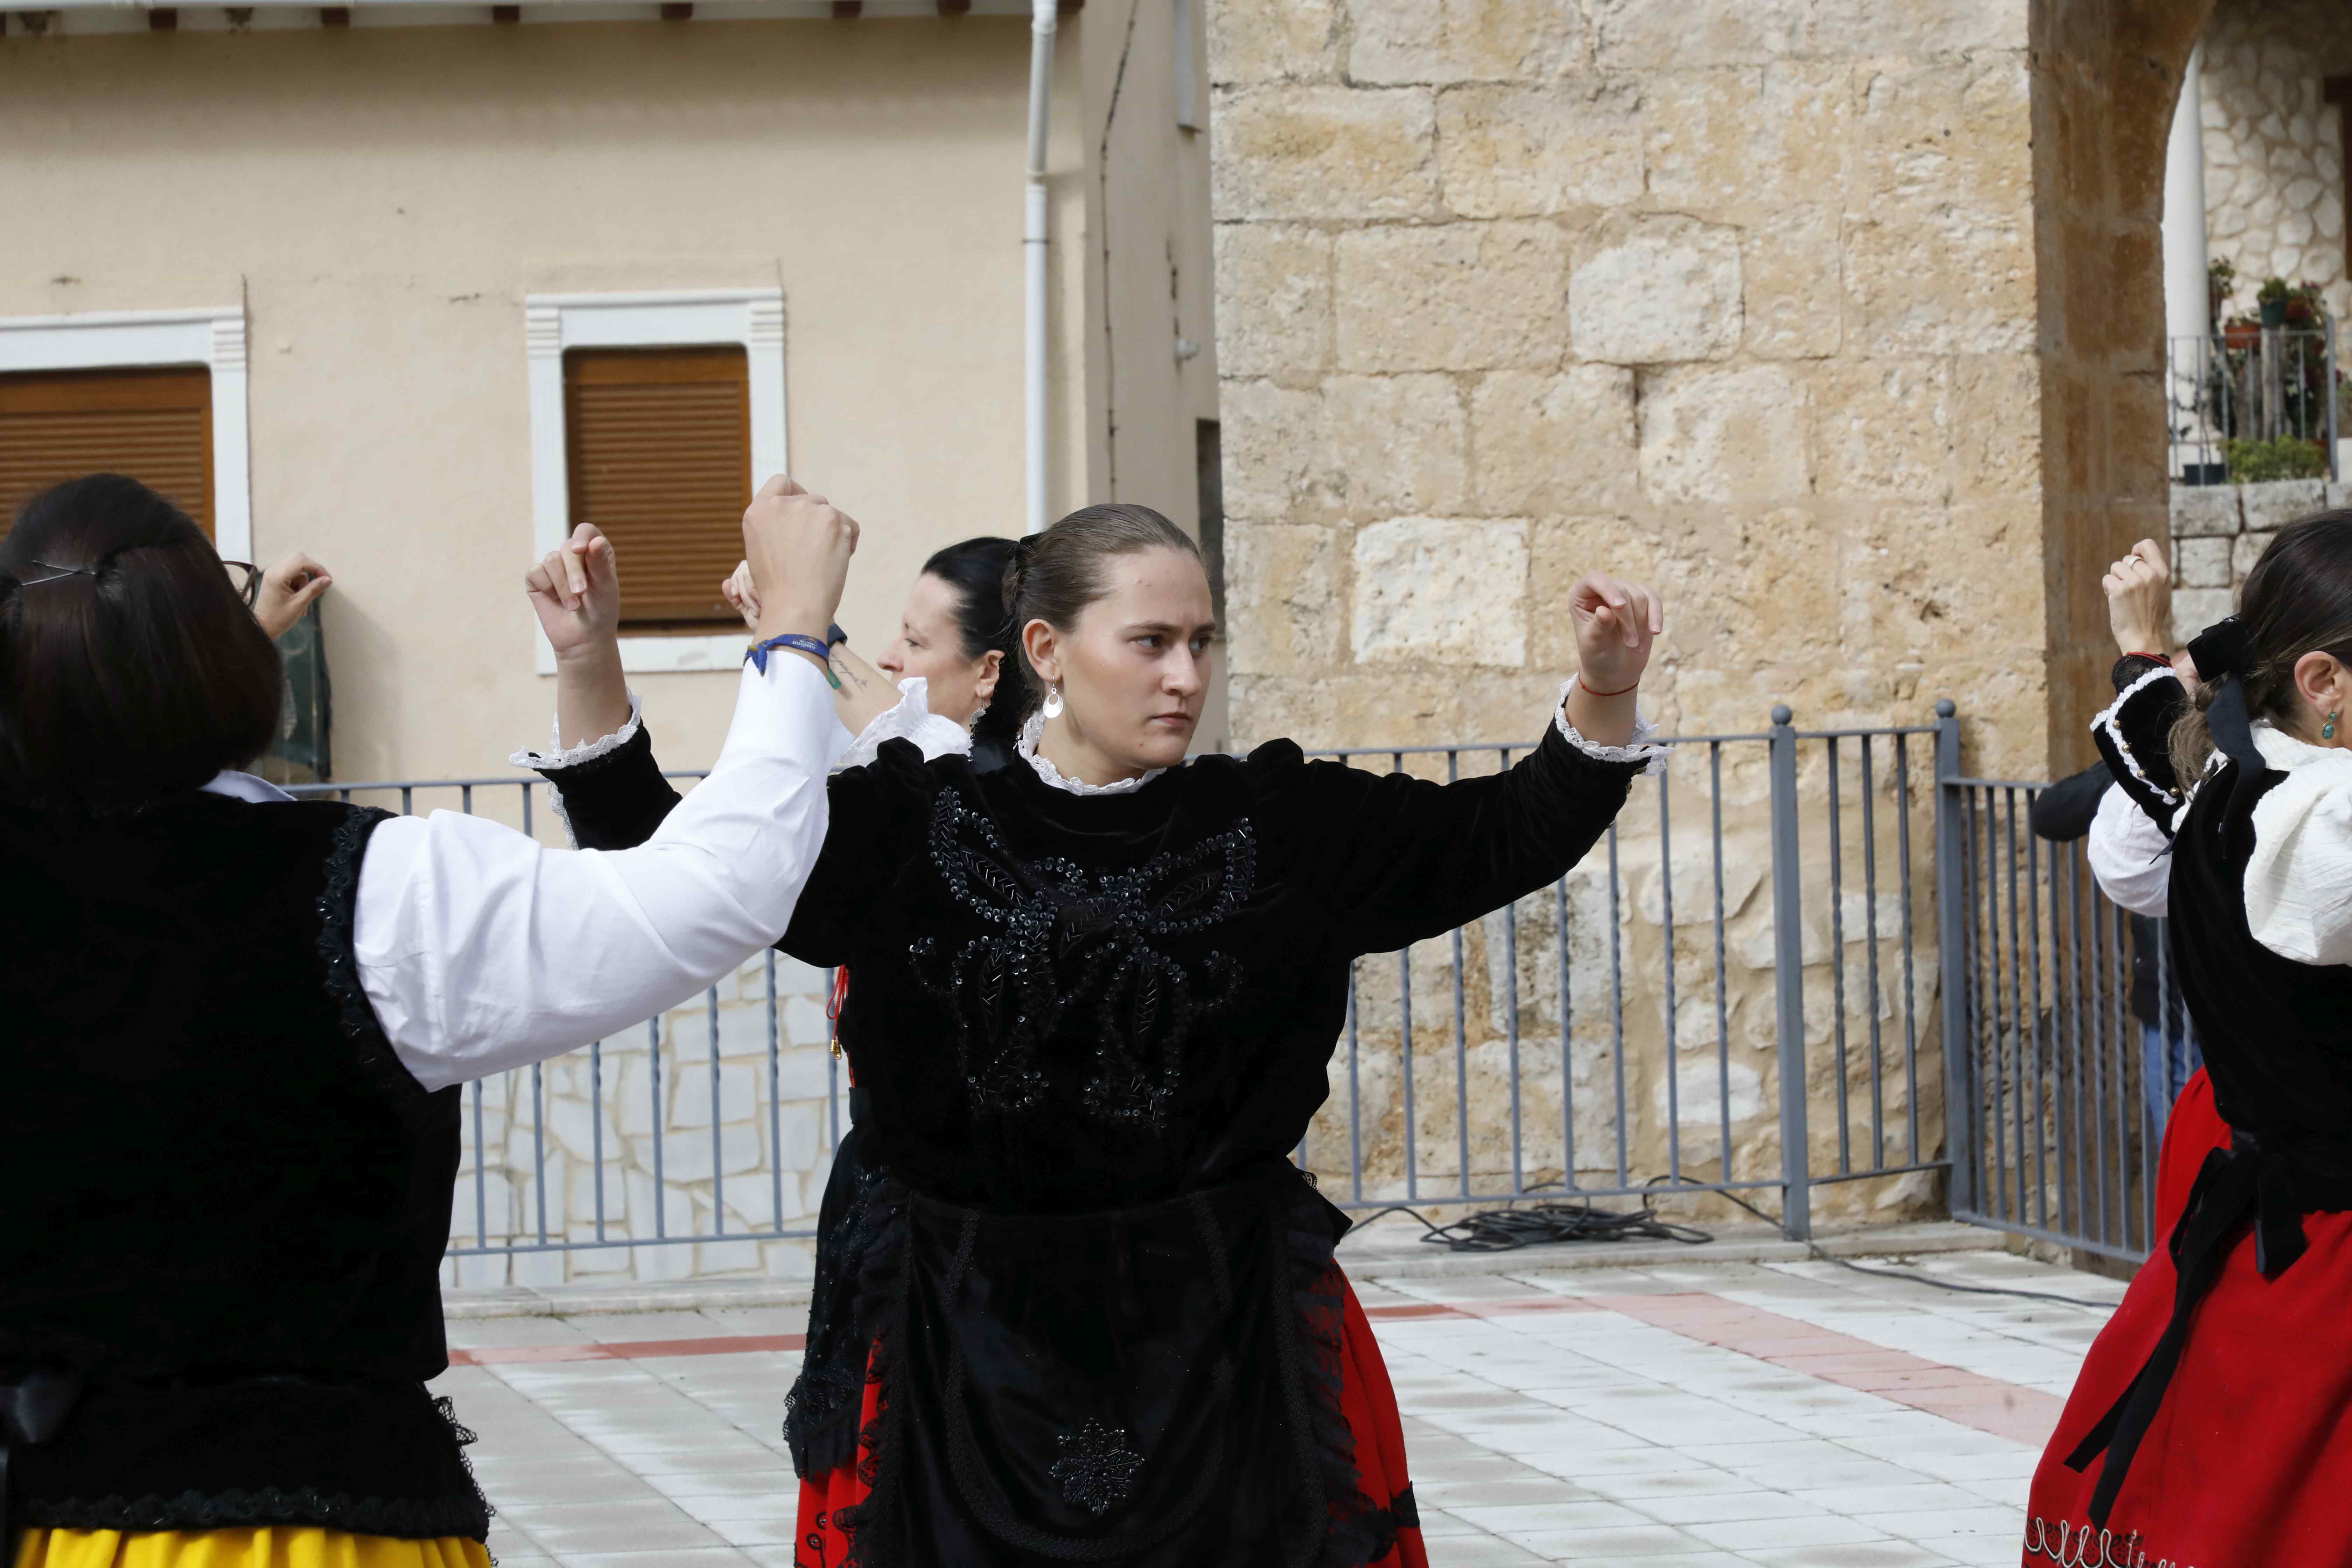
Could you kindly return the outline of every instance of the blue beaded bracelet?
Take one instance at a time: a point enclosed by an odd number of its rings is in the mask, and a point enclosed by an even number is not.
[[[782,648],[809,654],[817,659],[831,687],[839,690],[841,682],[829,665],[829,647],[818,638],[800,634],[783,634],[750,645],[745,658],[761,675],[766,672],[769,652]]]

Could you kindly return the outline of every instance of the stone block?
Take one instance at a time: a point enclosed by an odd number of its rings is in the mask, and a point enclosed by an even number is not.
[[[1218,90],[1213,163],[1213,213],[1218,219],[1381,220],[1430,216],[1435,206],[1434,105],[1431,93],[1418,89],[1373,89],[1321,85],[1280,85]]]
[[[1777,1106],[1768,1109],[1760,1076],[1755,1068],[1736,1059],[1725,1066],[1710,1057],[1678,1060],[1674,1069],[1675,1097],[1670,1107],[1666,1079],[1663,1071],[1657,1076],[1652,1096],[1654,1114],[1661,1124],[1671,1115],[1679,1127],[1702,1130],[1719,1127],[1726,1110],[1735,1127],[1777,1112]],[[1702,1144],[1697,1155],[1704,1160],[1712,1152]]]
[[[1576,358],[1633,366],[1727,357],[1741,341],[1740,237],[1736,230],[1671,213],[1609,219],[1580,242],[1569,284],[1570,338]]]
[[[1438,163],[1444,205],[1466,217],[1503,217],[1547,215],[1580,208],[1629,205],[1643,194],[1642,94],[1630,83],[1583,77],[1532,88],[1515,85],[1468,85],[1445,90],[1438,98]]]
[[[2032,354],[1960,355],[1952,362],[1951,474],[1954,494],[1970,497],[2030,495],[2039,493],[2042,437],[2040,366]]]
[[[1337,484],[1324,468],[1323,400],[1320,391],[1294,391],[1260,380],[1225,380],[1220,385],[1224,496],[1228,518],[1293,521],[1330,511]]]
[[[1633,372],[1608,365],[1577,365],[1553,375],[1505,370],[1485,376],[1473,396],[1471,423],[1476,504],[1484,511],[1512,514],[1606,510],[1630,505],[1638,494]]]
[[[1341,0],[1286,0],[1281,5],[1268,5],[1260,0],[1212,0],[1208,35],[1208,60],[1211,81],[1217,86],[1258,84],[1292,79],[1337,79],[1340,65]]]
[[[1312,672],[1337,661],[1340,655],[1343,604],[1340,578],[1341,553],[1333,530],[1326,527],[1236,521],[1229,521],[1226,538],[1230,667],[1236,675],[1259,672]]]
[[[2003,53],[1963,63],[1908,59],[1873,62],[1856,67],[1853,125],[1855,158],[1849,187],[1849,219],[1874,221],[1944,216],[1956,223],[1997,222],[2031,226],[2032,195],[2030,85],[2022,56]]]
[[[1855,57],[1884,56],[1926,57],[1993,50],[2021,51],[2028,47],[2028,0],[1909,0],[1894,6],[1882,0],[1818,0],[1810,33],[1817,47]]]
[[[1357,663],[1424,659],[1511,667],[1525,662],[1528,568],[1528,530],[1524,521],[1467,521],[1402,517],[1359,530],[1354,540],[1352,651]]]
[[[1713,850],[1702,836],[1700,843],[1677,845],[1673,857],[1672,892],[1676,921],[1683,926],[1710,924],[1714,915],[1716,866]],[[1725,919],[1729,921],[1742,915],[1763,880],[1769,864],[1769,844],[1754,837],[1727,837],[1722,869]],[[1664,926],[1667,878],[1654,858],[1633,878],[1633,909],[1650,925]]]
[[[1326,469],[1339,488],[1339,504],[1353,516],[1449,513],[1464,510],[1469,495],[1467,419],[1453,377],[1432,374],[1378,376],[1335,376],[1325,383]]]
[[[2239,486],[2246,531],[2273,531],[2307,514],[2320,510],[2326,505],[2326,483],[2323,479],[2276,481]]]
[[[1378,84],[1541,79],[1588,62],[1591,49],[1582,8],[1572,0],[1347,0],[1353,26],[1347,71],[1353,80]]]
[[[2230,537],[2241,532],[2243,523],[2240,487],[2230,485],[2174,487],[2170,490],[2170,531],[2176,539],[2189,537]]]
[[[1818,488],[1826,495],[1937,501],[1948,495],[1951,434],[1949,361],[1939,359],[1862,359],[1844,357],[1823,362],[1812,377]]]
[[[1655,204],[1685,211],[1767,213],[1810,203],[1839,207],[1844,200],[1849,151],[1851,71],[1843,62],[1784,61],[1769,66],[1662,73],[1643,82],[1642,108],[1645,128],[1643,164],[1649,195]]]
[[[2193,584],[2197,586],[2216,586],[2234,589],[2242,584],[2275,536],[2270,532],[2255,533],[2250,532],[2238,535],[2234,540],[2220,541],[2187,540],[2180,542],[2179,547],[2184,553],[2193,546],[2208,544],[2217,545],[2227,544],[2229,552],[2225,576],[2217,582]]]
[[[1654,71],[1670,68],[1764,63],[1789,56],[1804,43],[1812,0],[1591,0],[1595,56],[1601,68],[1612,71]]]
[[[1237,223],[1218,225],[1214,231],[1218,374],[1226,378],[1269,377],[1293,384],[1309,383],[1328,370],[1332,340],[1333,246],[1330,236],[1314,229],[1273,224]]]
[[[2176,585],[2180,588],[2229,588],[2232,584],[2232,562],[2234,551],[2247,540],[2259,540],[2267,543],[2267,536],[2243,535],[2235,540],[2217,537],[2187,538],[2176,542],[2171,563]]]
[[[1740,259],[1745,342],[1749,353],[1767,359],[1816,358],[1836,353],[1843,341],[1842,248],[1836,208],[1808,204],[1764,215],[1741,233]]]
[[[1567,302],[1566,237],[1553,225],[1535,222],[1495,222],[1423,227],[1384,227],[1344,233],[1338,241],[1337,362],[1342,370],[1369,372],[1552,367],[1561,362]]]
[[[1808,448],[1809,397],[1805,383],[1783,365],[1750,363],[1734,367],[1685,366],[1643,374],[1638,408],[1641,474],[1645,492],[1658,503],[1738,501],[1744,507],[1765,506],[1810,495],[1812,468]]]
[[[2184,646],[2209,626],[2225,618],[2234,612],[2234,595],[2228,589],[2184,589],[2175,591],[2172,601],[2173,641],[2176,647]]]
[[[1848,221],[1845,233],[1846,347],[1867,354],[1941,353],[1974,354],[2029,353],[2034,345],[2036,306],[2031,218],[1947,210],[1916,216],[1895,214],[1876,221]]]

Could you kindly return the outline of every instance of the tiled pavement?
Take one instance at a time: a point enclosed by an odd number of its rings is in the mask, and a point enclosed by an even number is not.
[[[2018,1563],[2026,1484],[2043,1436],[2105,1311],[2008,1297],[1953,1293],[1815,1263],[1706,1265],[1357,1281],[1397,1386],[1433,1564],[1636,1563],[1641,1568],[1801,1564],[1814,1568]],[[499,1511],[491,1543],[504,1568],[628,1568],[793,1563],[793,1487],[778,1429],[804,1313],[796,1307],[453,1321],[452,1343],[471,1357],[437,1384],[481,1436],[473,1462]],[[1994,1251],[1924,1258],[1906,1267],[1939,1278],[2114,1301],[2117,1284]]]

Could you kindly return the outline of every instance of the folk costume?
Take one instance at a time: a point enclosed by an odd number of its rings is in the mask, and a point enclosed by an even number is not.
[[[887,742],[873,763],[835,775],[826,846],[781,948],[853,975],[839,1033],[866,1100],[857,1190],[824,1224],[807,1353],[787,1426],[803,1486],[797,1561],[810,1568],[1035,1563],[1424,1564],[1394,1399],[1369,1328],[1332,1251],[1348,1224],[1287,1159],[1327,1092],[1327,1063],[1343,1027],[1350,960],[1437,935],[1558,879],[1603,834],[1656,748],[1591,746],[1557,717],[1540,744],[1506,773],[1444,785],[1308,761],[1287,741],[1094,787],[1063,778],[1036,750],[1037,720],[1001,771]],[[551,772],[583,843],[631,843],[676,803],[641,732],[587,763]]]
[[[2352,1279],[2352,903],[2343,894],[2352,865],[2352,753],[2306,744],[2266,723],[2250,723],[2235,675],[2245,657],[2242,632],[2230,620],[2191,645],[2197,668],[2224,684],[2207,714],[2221,752],[2192,790],[2173,775],[2166,743],[2186,693],[2167,665],[2127,659],[2118,670],[2119,700],[2095,722],[2100,745],[2137,813],[2103,813],[2093,829],[2093,863],[2111,898],[2141,912],[2169,912],[2170,955],[2205,1055],[2204,1089],[2193,1080],[2168,1130],[2162,1207],[2179,1214],[2092,1348],[2031,1490],[2025,1563],[2172,1563],[2186,1567],[2352,1560],[2352,1526],[2337,1489],[2352,1474],[2352,1331],[2342,1308]],[[2199,1162],[2184,1200],[2178,1173]]]
[[[121,810],[80,810],[0,803],[0,991],[10,1011],[0,1065],[0,1561],[22,1568],[487,1568],[488,1507],[460,1454],[467,1436],[425,1384],[446,1367],[438,1282],[459,1166],[459,1083],[567,1050],[677,1003],[762,949],[785,921],[823,837],[830,700],[818,670],[796,658],[746,677],[725,756],[701,790],[645,847],[602,857],[549,850],[496,822],[452,813],[404,818],[336,802],[300,802],[241,773]]]

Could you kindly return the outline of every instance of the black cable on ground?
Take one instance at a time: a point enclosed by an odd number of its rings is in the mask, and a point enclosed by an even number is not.
[[[1708,1232],[1660,1219],[1645,1196],[1638,1212],[1606,1210],[1590,1202],[1544,1201],[1526,1206],[1480,1212],[1441,1226],[1406,1205],[1391,1205],[1366,1217],[1365,1223],[1390,1213],[1403,1213],[1424,1226],[1424,1234],[1417,1239],[1455,1252],[1476,1253],[1502,1252],[1546,1243],[1590,1241],[1663,1240],[1697,1246],[1714,1240]]]
[[[1811,1257],[1866,1276],[1923,1284],[1952,1292],[2005,1296],[2053,1302],[2112,1312],[2115,1303],[2095,1301],[2053,1293],[2015,1289],[1962,1284],[1906,1270],[1867,1267],[1832,1255],[1808,1239],[1804,1244]],[[1725,1192],[1718,1194],[1767,1223],[1779,1226],[1781,1222],[1733,1194]]]

